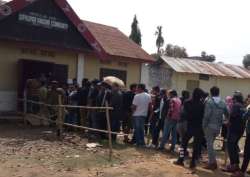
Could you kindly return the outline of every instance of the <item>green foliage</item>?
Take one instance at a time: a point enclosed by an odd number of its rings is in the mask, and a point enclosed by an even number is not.
[[[166,56],[178,58],[187,58],[188,56],[188,55],[185,48],[183,47],[181,47],[177,45],[167,44],[165,51],[165,53],[164,53]]]
[[[135,14],[131,27],[131,33],[129,37],[129,38],[139,45],[142,46],[141,41],[141,35],[142,37],[140,29],[138,23],[139,25],[137,18]]]
[[[243,60],[243,64],[245,68],[249,68],[250,66],[250,54],[248,54],[244,56]]]
[[[201,54],[201,60],[209,62],[214,62],[216,59],[215,55],[206,55],[208,54],[204,51],[202,51]]]
[[[162,33],[162,26],[157,26],[157,31],[156,29],[155,35],[157,36],[156,40],[157,52],[159,55],[161,51],[161,48],[164,44],[164,39]]]

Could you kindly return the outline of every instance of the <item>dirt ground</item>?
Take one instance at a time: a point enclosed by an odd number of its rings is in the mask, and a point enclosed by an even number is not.
[[[114,145],[114,150],[112,163],[108,161],[108,155],[107,142],[102,142],[103,147],[91,148],[92,149],[86,148],[87,140],[77,134],[69,133],[65,135],[62,141],[57,140],[52,128],[23,126],[21,123],[10,122],[6,123],[1,121],[0,124],[0,177],[46,177],[50,176],[57,177],[92,177],[96,176],[105,177],[142,177],[140,176],[149,177],[213,177],[230,176],[219,171],[213,172],[207,171],[200,168],[193,174],[188,168],[176,167],[171,162],[175,156],[149,149],[138,149],[132,146],[128,146],[121,144]]]

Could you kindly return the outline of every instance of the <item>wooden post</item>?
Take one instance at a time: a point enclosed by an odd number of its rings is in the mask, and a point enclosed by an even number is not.
[[[24,95],[24,101],[22,102],[23,104],[23,114],[24,112],[23,119],[24,124],[26,127],[27,123],[26,117],[27,111],[27,93],[25,89],[24,93],[23,97]]]
[[[63,107],[59,106],[58,109],[57,125],[57,136],[60,138],[62,138],[63,126],[63,119],[64,121],[63,116],[64,115],[63,110],[64,110]],[[58,98],[58,104],[61,105],[62,105],[62,95],[59,95]]]
[[[106,109],[106,115],[107,125],[108,131],[109,145],[109,161],[113,160],[112,159],[112,140],[111,131],[110,118],[109,109]],[[105,105],[107,107],[108,107],[108,103],[106,100]]]

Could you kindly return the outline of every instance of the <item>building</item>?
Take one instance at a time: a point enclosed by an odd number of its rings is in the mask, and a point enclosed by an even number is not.
[[[142,72],[142,81],[146,83],[148,87],[159,85],[163,88],[171,89],[176,89],[180,94],[182,90],[187,90],[191,92],[197,87],[201,88],[207,92],[209,92],[210,88],[214,86],[218,86],[221,90],[221,96],[225,97],[233,94],[234,91],[238,90],[242,92],[245,96],[250,94],[250,71],[243,67],[234,65],[219,63],[214,63],[201,61],[197,60],[187,59],[172,58],[170,57],[162,56],[161,59],[153,64],[144,65]]]
[[[144,62],[149,62],[154,59],[115,27],[108,26],[91,22],[81,20],[76,14],[66,0],[15,0],[3,3],[1,0],[0,9],[0,98],[0,111],[12,111],[16,110],[17,98],[22,96],[26,80],[30,78],[36,78],[41,76],[41,74],[48,75],[59,81],[64,82],[76,78],[80,84],[83,78],[98,79],[110,75],[116,76],[122,79],[128,85],[132,83],[140,81],[141,65]]]

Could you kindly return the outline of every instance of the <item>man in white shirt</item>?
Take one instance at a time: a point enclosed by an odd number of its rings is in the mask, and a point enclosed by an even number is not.
[[[149,111],[150,111],[150,120],[152,116],[152,103],[151,96],[147,93],[145,91],[145,85],[143,84],[139,84],[137,87],[137,93],[134,98],[133,101],[132,107],[133,113],[133,120],[134,132],[134,136],[136,140],[136,145],[139,146],[145,146],[144,135],[144,128],[145,120],[147,116]]]

